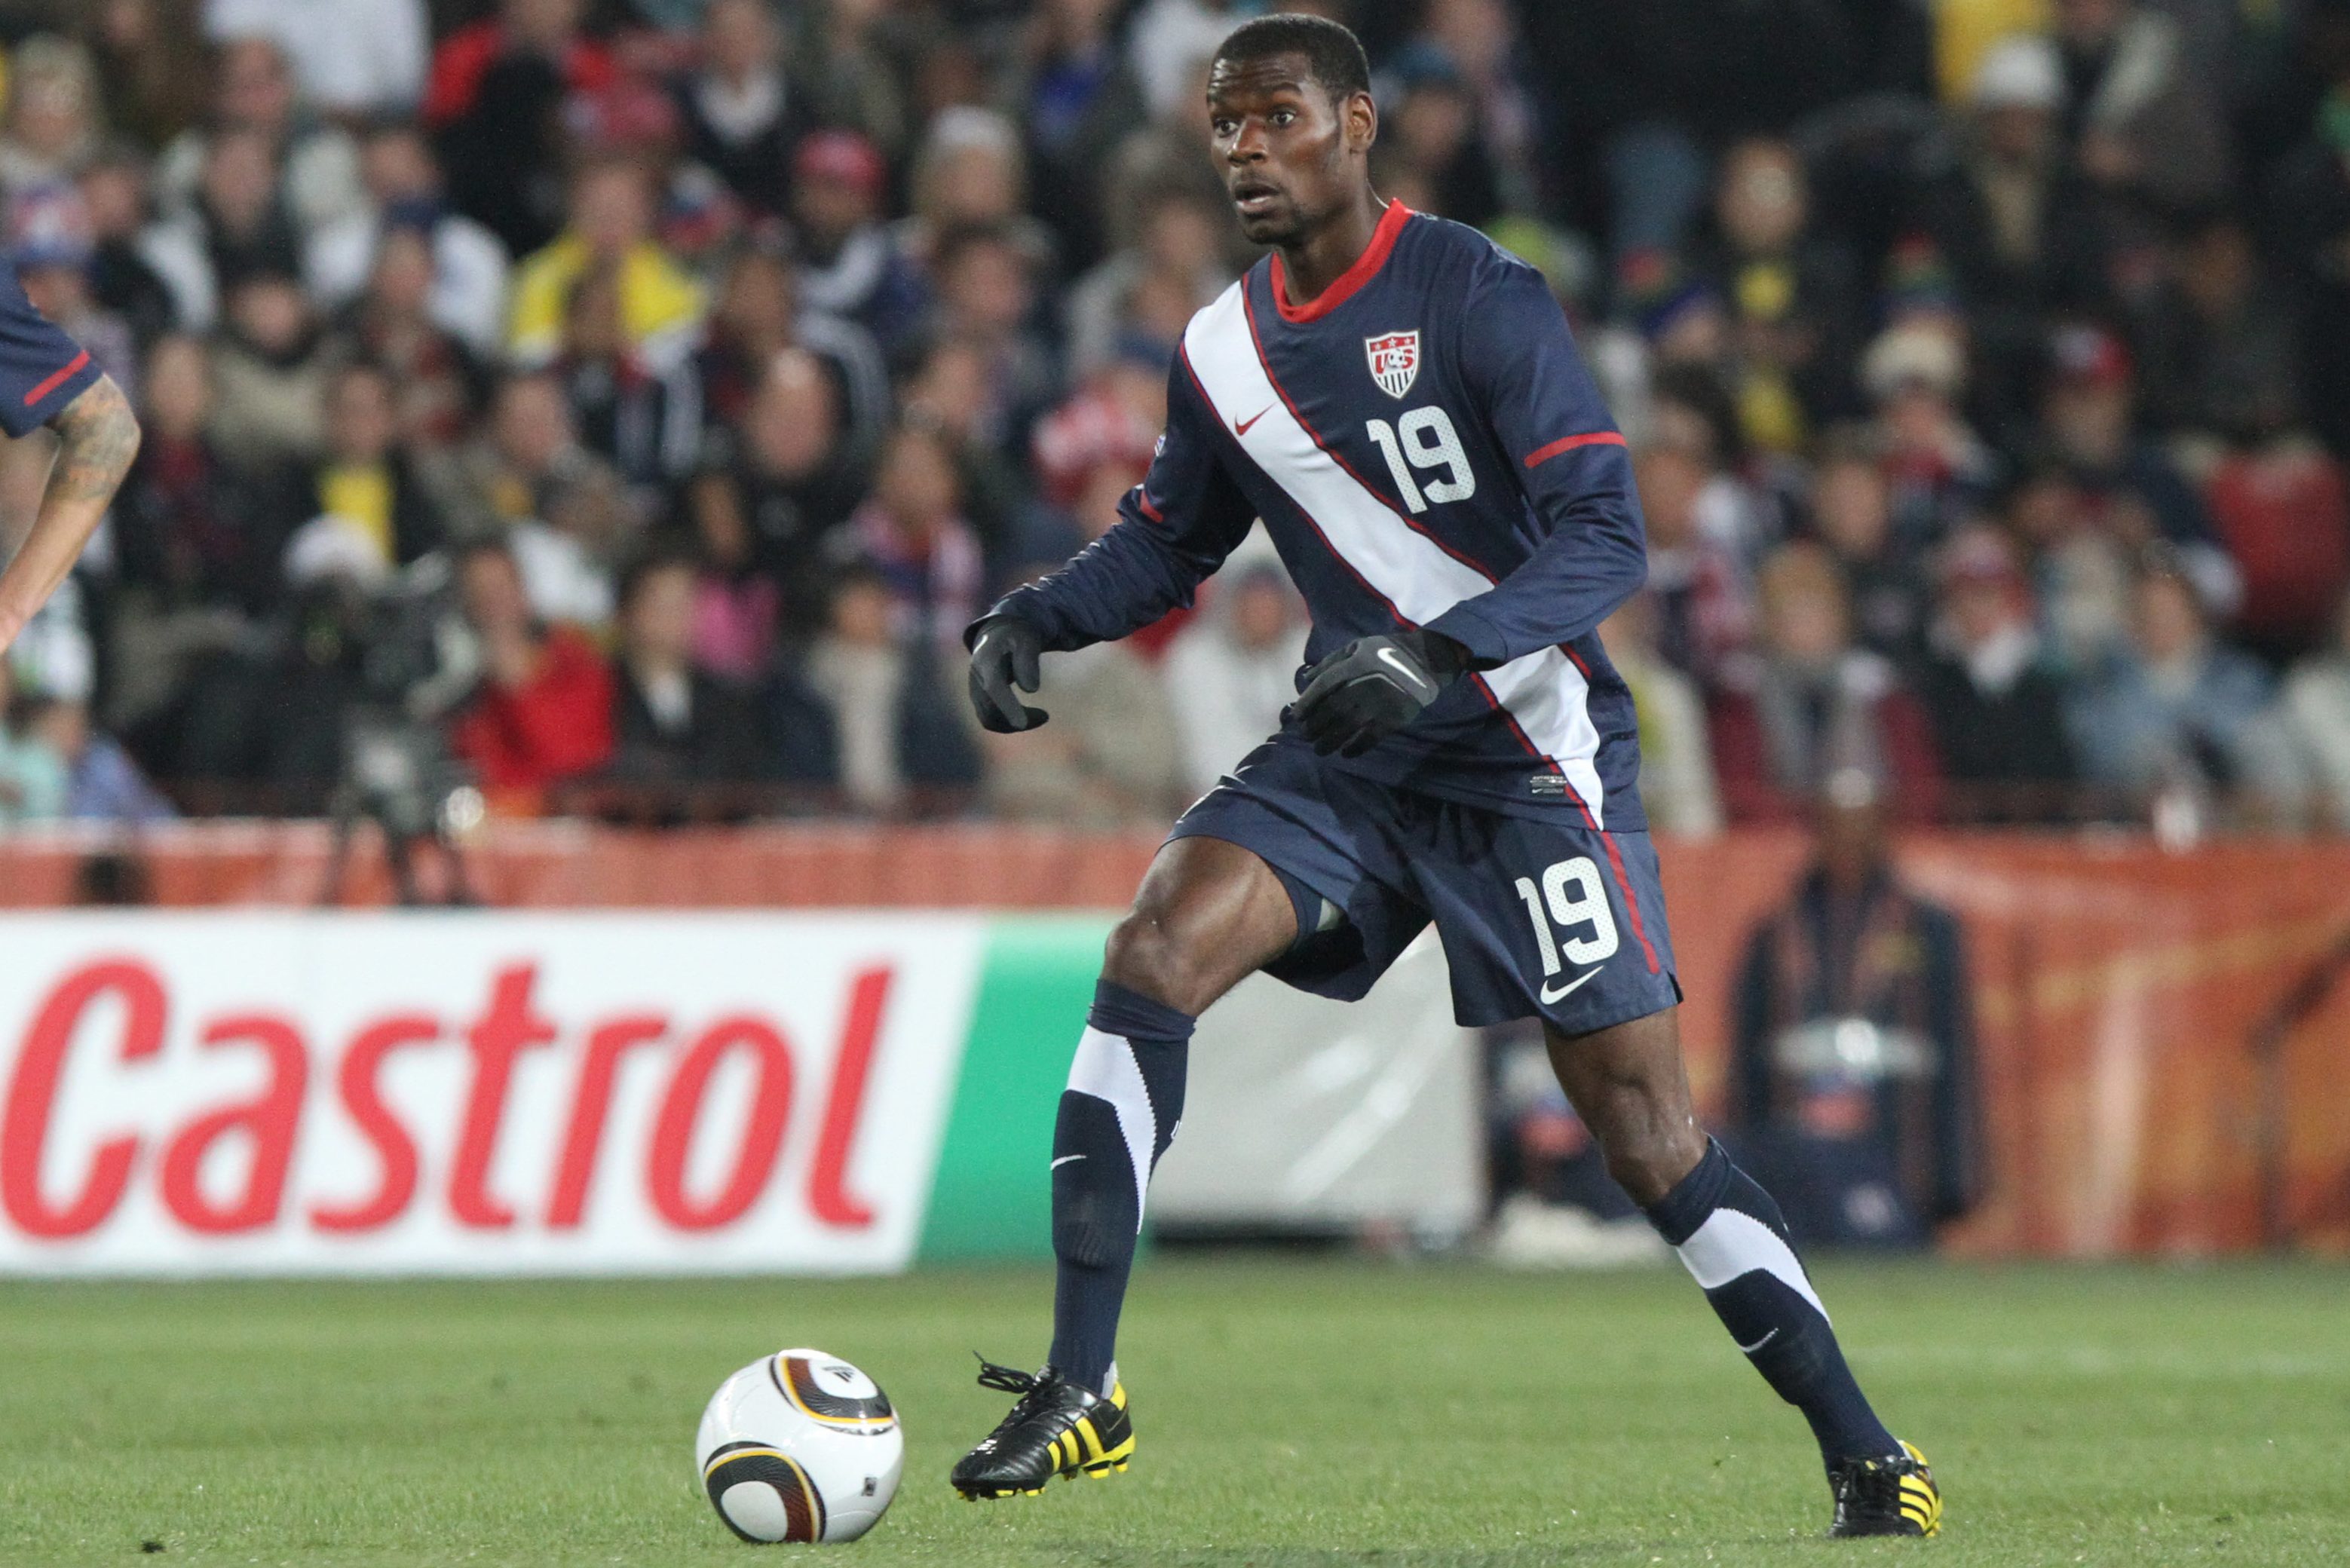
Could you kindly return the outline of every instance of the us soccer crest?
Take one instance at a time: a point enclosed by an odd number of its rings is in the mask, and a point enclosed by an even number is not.
[[[1366,348],[1371,374],[1381,389],[1398,400],[1402,399],[1415,383],[1420,361],[1419,331],[1413,330],[1366,338]]]

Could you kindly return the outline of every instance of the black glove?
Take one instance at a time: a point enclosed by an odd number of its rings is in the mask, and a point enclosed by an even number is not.
[[[983,728],[996,733],[1017,733],[1039,727],[1047,722],[1047,712],[1023,703],[1014,691],[1035,693],[1040,686],[1041,636],[1035,628],[1014,615],[998,613],[981,618],[966,633],[970,641],[969,688],[971,701]]]
[[[1357,757],[1411,722],[1470,666],[1466,650],[1448,638],[1420,629],[1358,639],[1326,657],[1308,672],[1307,682],[1292,712],[1318,753]]]

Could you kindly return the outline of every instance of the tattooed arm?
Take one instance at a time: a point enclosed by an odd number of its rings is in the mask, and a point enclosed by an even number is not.
[[[69,572],[109,507],[139,448],[141,431],[127,400],[112,379],[100,377],[49,421],[59,445],[37,514],[22,545],[0,577],[0,649],[11,644]]]

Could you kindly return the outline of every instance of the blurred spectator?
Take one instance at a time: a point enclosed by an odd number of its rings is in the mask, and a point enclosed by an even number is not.
[[[1676,836],[1701,838],[1720,833],[1723,816],[1706,726],[1704,702],[1694,682],[1662,658],[1658,649],[1659,604],[1653,593],[1643,592],[1626,601],[1599,628],[1610,660],[1632,692],[1638,711],[1640,749],[1639,794],[1651,829]]]
[[[1387,90],[1379,152],[1386,173],[1415,177],[1425,185],[1431,212],[1473,226],[1489,226],[1503,208],[1498,175],[1482,137],[1470,85],[1451,56],[1430,42],[1407,47],[1382,76]]]
[[[1025,747],[1010,744],[1014,736],[982,735],[981,745],[987,760],[985,805],[999,818],[1098,828],[1162,824],[1180,807],[1188,782],[1177,719],[1158,670],[1125,644],[1109,641],[1056,657],[1045,680],[1053,722],[1032,737],[1043,743]],[[1015,577],[1042,576],[1042,567],[1030,567]]]
[[[447,526],[437,500],[421,483],[411,456],[401,441],[391,381],[379,367],[362,363],[339,367],[325,383],[325,452],[322,460],[301,472],[288,487],[279,533],[288,535],[312,516],[331,515],[354,525],[382,569],[408,565],[446,544]]]
[[[0,192],[12,196],[36,184],[70,181],[81,173],[96,155],[104,130],[92,62],[82,46],[50,35],[36,35],[16,48],[8,59],[5,128],[0,134]]]
[[[1197,86],[1196,74],[1242,18],[1232,14],[1228,0],[1144,0],[1133,17],[1128,38],[1128,57],[1152,116],[1167,116]]]
[[[691,472],[699,459],[702,435],[700,384],[690,363],[660,370],[648,364],[629,344],[623,318],[620,268],[604,264],[592,266],[576,277],[565,304],[561,348],[551,370],[564,387],[575,430],[584,446],[611,464],[623,482],[638,490],[644,509],[650,511],[666,485]]]
[[[776,646],[782,597],[775,579],[758,569],[754,538],[735,486],[723,474],[706,472],[689,483],[685,499],[696,546],[691,653],[694,662],[721,677],[746,685],[761,679],[770,668]]]
[[[0,659],[0,828],[63,816],[68,800],[68,779],[66,761],[27,721],[38,711],[39,701],[19,694],[6,660]]]
[[[2064,727],[2063,688],[2043,660],[2028,588],[2007,538],[1992,528],[1979,525],[1956,535],[1940,555],[1940,590],[1932,633],[1934,653],[1920,675],[1919,689],[1959,815],[1977,821],[2043,821],[2061,819],[2076,771]]]
[[[354,118],[411,111],[421,96],[428,62],[428,16],[425,0],[205,0],[205,28],[215,39],[267,36],[284,52],[305,99],[326,113]]]
[[[2173,789],[2207,796],[2245,783],[2256,731],[2252,722],[2269,702],[2271,682],[2249,657],[2213,641],[2202,601],[2190,583],[2174,568],[2159,563],[2141,570],[2135,585],[2130,643],[2105,670],[2074,693],[2070,718],[2084,773],[2093,781],[2144,798]]]
[[[2046,39],[2022,34],[2005,38],[1984,54],[1972,84],[1966,119],[1949,146],[1938,150],[1918,183],[1910,225],[1948,274],[1967,316],[1983,405],[2003,419],[2028,406],[2047,315],[2055,311],[2095,311],[2106,296],[2106,243],[2095,202],[2066,156],[2062,119],[2067,98],[2063,58]]]
[[[2054,0],[2057,41],[2062,52],[2072,124],[2084,172],[2105,192],[2169,215],[2189,212],[2220,195],[2230,167],[2229,130],[2222,99],[2226,78],[2210,60],[2196,58],[2181,24],[2162,6],[2137,0]]]
[[[456,446],[470,432],[485,374],[464,343],[434,321],[431,300],[434,281],[431,241],[424,230],[396,224],[382,234],[364,294],[346,309],[338,324],[351,351],[380,367],[391,378],[401,439],[421,452],[442,452]]]
[[[694,660],[696,574],[691,561],[680,556],[651,555],[637,560],[620,580],[617,622],[620,639],[615,660],[614,746],[608,776],[637,784],[709,784],[754,780],[767,771],[756,716],[745,694]]]
[[[548,627],[533,615],[515,556],[503,543],[481,543],[468,547],[458,559],[458,585],[464,618],[480,645],[484,680],[477,695],[456,719],[451,734],[456,753],[474,768],[485,790],[534,791],[588,774],[606,763],[613,750],[613,678],[586,637],[566,626]]]
[[[680,86],[680,101],[687,122],[687,152],[719,175],[740,199],[757,214],[778,217],[788,212],[790,154],[807,128],[808,105],[785,68],[785,35],[767,0],[712,0],[702,14],[700,65]]]
[[[1056,553],[1053,548],[1021,549],[1039,519],[1031,505],[1035,487],[1028,466],[1018,462],[1004,444],[1006,435],[988,371],[988,358],[982,346],[962,337],[941,337],[930,342],[902,389],[901,403],[906,421],[927,428],[949,442],[962,483],[966,517],[995,564],[1007,564],[1007,558],[1043,558]],[[1082,540],[1068,544],[1072,553]]]
[[[1117,137],[1146,113],[1140,89],[1116,47],[1117,0],[1043,0],[1024,27],[1010,97],[1020,111],[1035,182],[1035,213],[1055,234],[1061,254],[1072,265],[1088,264],[1101,253],[1107,210],[1123,195],[1104,186],[1101,175]]]
[[[325,446],[324,397],[337,352],[319,327],[297,282],[290,275],[256,271],[239,281],[228,296],[226,327],[213,354],[217,405],[210,429],[213,442],[227,462],[255,472],[285,462],[308,462],[320,455]]]
[[[1833,431],[1823,443],[1812,482],[1814,532],[1842,569],[1851,604],[1856,640],[1863,646],[1905,666],[1918,656],[1924,641],[1926,588],[1918,551],[1894,536],[1889,482],[1871,442],[1860,431]]]
[[[1832,557],[1816,545],[1785,545],[1764,565],[1759,576],[1759,639],[1753,655],[1733,661],[1711,705],[1711,739],[1724,804],[1733,823],[1796,821],[1829,778],[1846,770],[1862,773],[1904,820],[1931,820],[1939,807],[1939,771],[1926,715],[1885,659],[1854,647],[1846,590]]]
[[[346,131],[319,119],[302,103],[284,52],[269,38],[250,36],[229,38],[218,48],[210,125],[183,133],[164,151],[154,171],[157,188],[168,210],[193,200],[218,139],[240,136],[258,137],[268,153],[276,183],[273,192],[303,241],[359,208],[364,199],[357,147]]]
[[[1066,507],[1076,502],[1097,470],[1108,465],[1136,483],[1149,467],[1166,419],[1168,354],[1162,344],[1130,336],[1120,340],[1115,354],[1067,400],[1037,424],[1033,440],[1033,463],[1046,502]]]
[[[932,287],[941,287],[947,263],[944,252],[952,236],[978,233],[1012,246],[1024,267],[1041,275],[1051,273],[1055,249],[1050,231],[1025,212],[1030,190],[1022,141],[1014,125],[996,111],[958,105],[941,111],[928,127],[910,173],[911,213],[891,227],[894,244],[924,272]]]
[[[150,226],[139,242],[141,256],[172,290],[181,326],[200,332],[211,331],[223,315],[226,295],[245,280],[261,273],[294,278],[302,271],[304,247],[293,218],[279,197],[276,159],[267,138],[257,132],[234,130],[213,139],[204,151],[195,199]]]
[[[899,345],[917,323],[926,305],[926,291],[918,268],[899,251],[881,220],[887,169],[871,142],[851,132],[827,130],[803,140],[794,155],[793,211],[797,223],[800,296],[807,306],[860,325],[887,348]]]
[[[822,124],[838,127],[894,155],[902,150],[908,129],[907,67],[921,38],[921,20],[896,10],[889,0],[810,0],[804,7],[799,34],[799,59],[812,101],[812,119]]]
[[[1810,230],[1806,174],[1794,147],[1785,141],[1756,139],[1742,142],[1725,154],[1717,187],[1711,241],[1698,253],[1698,270],[1726,302],[1741,370],[1738,402],[1747,439],[1770,450],[1795,451],[1808,430],[1859,412],[1853,385],[1854,365],[1865,307],[1856,260],[1842,244]]]
[[[1539,108],[1535,92],[1525,73],[1529,58],[1510,9],[1502,0],[1433,0],[1425,9],[1417,47],[1439,51],[1461,78],[1474,119],[1477,142],[1493,167],[1497,195],[1504,207],[1520,213],[1537,211],[1542,203],[1544,173],[1536,158]]]
[[[1195,794],[1203,793],[1281,727],[1283,713],[1297,694],[1296,677],[1302,665],[1306,622],[1302,604],[1277,559],[1266,549],[1257,558],[1228,561],[1203,608],[1167,647],[1163,673],[1182,758],[1182,785]]]
[[[567,306],[580,278],[598,267],[614,269],[623,340],[647,367],[666,371],[688,356],[702,325],[704,304],[700,286],[662,248],[652,234],[652,198],[648,170],[627,158],[606,158],[583,168],[573,179],[568,227],[559,238],[522,263],[515,275],[509,332],[509,349],[515,363],[535,368],[551,362],[559,352]]]
[[[808,653],[805,670],[810,687],[831,709],[838,740],[839,784],[850,806],[872,813],[902,809],[916,788],[955,788],[978,782],[978,757],[959,710],[960,690],[951,690],[940,651],[928,641],[901,639],[892,629],[899,614],[895,593],[879,573],[851,566],[835,578],[825,631]],[[951,674],[960,680],[960,658]]]
[[[224,462],[208,434],[213,402],[210,359],[200,339],[167,336],[151,348],[145,366],[142,445],[112,509],[120,576],[109,639],[111,686],[106,717],[112,727],[128,730],[176,698],[194,660],[229,647],[244,630],[245,620],[272,607],[279,592],[278,559],[282,545],[266,485]]]
[[[144,166],[134,156],[120,153],[99,157],[82,176],[79,188],[88,219],[91,251],[89,272],[92,295],[99,305],[123,319],[142,352],[178,322],[178,306],[174,294],[141,251],[141,237],[147,223]]]
[[[2290,824],[2333,833],[2350,832],[2350,597],[2338,605],[2331,642],[2296,663],[2285,679],[2256,757],[2260,784],[2271,805]]]
[[[1148,282],[1174,286],[1183,300],[1183,316],[1211,303],[1232,281],[1219,244],[1226,219],[1215,206],[1187,186],[1170,186],[1145,192],[1110,215],[1117,249],[1066,291],[1064,310],[1068,376],[1081,380],[1111,357],[1120,340],[1136,332],[1138,296]]]
[[[1966,371],[1962,348],[1950,326],[1936,321],[1915,321],[1889,328],[1871,342],[1864,356],[1861,378],[1876,413],[1874,435],[1890,486],[1895,548],[1913,554],[1934,546],[1949,530],[1987,502],[2000,474],[1997,456],[1967,422],[1959,402]]]
[[[415,126],[395,120],[370,130],[361,149],[365,206],[319,233],[305,250],[306,278],[314,295],[326,307],[337,307],[366,290],[390,235],[397,232],[419,236],[428,247],[428,316],[436,327],[458,337],[473,353],[493,354],[504,341],[509,270],[505,251],[490,230],[446,206],[442,177],[428,142]]]
[[[434,52],[423,105],[423,122],[435,134],[456,207],[497,234],[512,256],[528,255],[554,239],[563,222],[561,107],[567,95],[601,92],[619,79],[619,67],[610,53],[582,30],[583,0],[500,0],[494,15],[447,35]]]
[[[2267,274],[2243,223],[2222,215],[2200,223],[2178,248],[2174,279],[2145,313],[2137,337],[2145,350],[2144,379],[2147,414],[2163,430],[2232,439],[2256,439],[2286,430],[2296,421],[2299,405],[2297,342],[2292,312],[2275,279]]]
[[[192,126],[203,113],[209,83],[205,73],[189,68],[189,62],[201,57],[204,44],[198,14],[202,0],[83,0],[78,6],[82,35],[92,55],[100,99],[113,125],[146,152],[162,148]]]
[[[1637,483],[1642,501],[1648,546],[1648,588],[1656,601],[1658,627],[1654,642],[1663,660],[1701,682],[1712,682],[1726,660],[1744,647],[1752,633],[1752,588],[1734,553],[1703,533],[1698,511],[1707,478],[1701,463],[1680,447],[1658,445],[1641,452],[1636,460]]]
[[[830,543],[847,523],[864,493],[863,476],[842,450],[837,391],[813,355],[793,349],[776,357],[743,421],[741,446],[731,463],[710,477],[731,490],[733,508],[747,522],[757,567],[780,587],[785,622],[804,635],[817,618],[826,599],[825,576],[833,555]]]
[[[783,254],[764,246],[747,245],[738,250],[723,272],[705,339],[695,358],[704,416],[721,430],[739,425],[776,358],[797,348],[815,355],[833,380],[844,417],[843,449],[860,457],[870,455],[892,413],[887,368],[871,336],[853,322],[802,306],[795,272]]]
[[[979,543],[961,514],[961,485],[949,446],[939,434],[908,424],[893,431],[882,452],[872,497],[854,514],[843,543],[859,563],[875,571],[890,590],[893,636],[910,646],[933,645],[950,658],[962,650],[962,633],[982,607],[983,569]]]
[[[2098,327],[2067,326],[2054,335],[2043,417],[2055,452],[2067,465],[2084,503],[2124,546],[2137,548],[2160,543],[2175,552],[2178,565],[2214,607],[2232,610],[2241,597],[2241,572],[2216,539],[2204,504],[2158,443],[2139,434],[2134,422],[2135,384],[2132,360],[2117,338]]]
[[[48,700],[34,707],[26,728],[63,764],[65,789],[62,815],[77,819],[142,824],[169,819],[177,815],[172,805],[150,784],[122,747],[109,736],[93,730],[88,706],[78,701]]]
[[[1983,1140],[1963,931],[1953,914],[1903,887],[1885,840],[1885,813],[1865,770],[1835,774],[1819,800],[1814,859],[1785,905],[1762,919],[1750,938],[1741,971],[1726,1126],[1742,1166],[1768,1172],[1795,1239],[1811,1244],[1918,1247],[1930,1243],[1936,1227],[1968,1212],[1983,1189]]]

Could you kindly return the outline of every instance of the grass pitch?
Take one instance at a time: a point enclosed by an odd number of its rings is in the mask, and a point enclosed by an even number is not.
[[[46,1564],[162,1563],[742,1564],[781,1551],[737,1543],[693,1487],[690,1437],[703,1400],[726,1372],[780,1345],[809,1342],[862,1363],[889,1388],[910,1431],[908,1475],[889,1519],[841,1560],[850,1564],[1243,1564],[1262,1568],[1458,1564],[1929,1562],[1939,1564],[2312,1563],[2350,1561],[2350,1273],[2312,1266],[2084,1270],[1830,1264],[1817,1272],[1862,1377],[1893,1424],[1933,1458],[1948,1494],[1947,1533],[1937,1542],[1823,1542],[1827,1498],[1803,1422],[1753,1379],[1678,1268],[1617,1276],[1520,1277],[1469,1267],[1160,1258],[1145,1264],[1130,1307],[1122,1366],[1136,1398],[1139,1454],[1127,1476],[1057,1484],[1044,1498],[964,1505],[943,1484],[948,1465],[1003,1412],[1005,1397],[972,1386],[970,1348],[1025,1365],[1041,1355],[1049,1285],[1041,1272],[970,1271],[858,1282],[0,1285],[0,1562]]]

